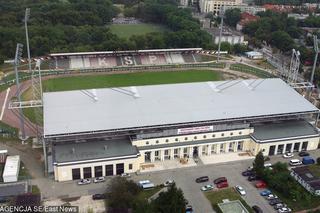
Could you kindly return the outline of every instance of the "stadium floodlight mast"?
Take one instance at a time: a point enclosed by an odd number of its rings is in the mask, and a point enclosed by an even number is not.
[[[16,81],[17,91],[17,97],[19,102],[21,102],[21,90],[19,81],[18,70],[18,66],[19,66],[22,55],[23,49],[23,44],[19,43],[17,43],[15,56],[14,63],[14,68]],[[21,132],[21,140],[23,141],[26,139],[24,119],[23,115],[22,108],[20,108],[19,111],[20,126]]]
[[[314,35],[313,37],[314,43],[314,47],[315,55],[313,65],[312,72],[310,78],[310,84],[313,85],[315,71],[318,58],[319,51],[319,47],[318,42],[317,35]],[[311,94],[312,87],[311,89],[310,87],[307,91],[307,97],[310,98]]]
[[[220,28],[219,36],[218,45],[218,52],[217,61],[218,63],[220,59],[220,55],[221,41],[223,27],[224,11],[224,5],[222,5],[220,9],[220,11],[219,16],[221,17]]]
[[[26,41],[27,49],[28,63],[29,73],[31,73],[31,61],[30,50],[29,43],[28,28],[27,23],[29,19],[30,15],[30,8],[26,8],[25,13],[24,23],[25,27]]]

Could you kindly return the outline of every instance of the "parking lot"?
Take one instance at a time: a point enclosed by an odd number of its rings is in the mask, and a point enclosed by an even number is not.
[[[186,198],[189,202],[194,208],[195,212],[203,213],[207,213],[214,212],[209,202],[200,188],[205,185],[211,183],[212,185],[212,181],[217,178],[223,176],[227,177],[230,186],[240,185],[247,191],[247,195],[243,196],[244,200],[251,206],[256,205],[260,206],[265,212],[276,212],[268,203],[266,199],[259,195],[260,190],[256,189],[252,182],[247,181],[247,179],[241,175],[241,172],[245,170],[248,166],[252,165],[252,160],[246,160],[244,161],[239,161],[230,163],[199,166],[176,170],[170,170],[151,173],[138,175],[138,176],[135,175],[131,178],[136,181],[144,179],[148,179],[156,184],[161,184],[167,179],[174,179],[178,187],[182,189]],[[210,179],[209,182],[201,183],[196,183],[195,179],[201,176],[209,176]]]

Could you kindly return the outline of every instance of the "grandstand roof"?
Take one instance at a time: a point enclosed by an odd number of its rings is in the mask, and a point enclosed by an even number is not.
[[[209,121],[215,121],[231,119],[239,119],[251,117],[270,116],[298,113],[320,112],[319,110],[284,82],[280,79],[246,80],[186,83],[117,88],[108,88],[92,90],[82,90],[44,93],[44,137],[59,135],[110,130],[123,129],[186,123]]]

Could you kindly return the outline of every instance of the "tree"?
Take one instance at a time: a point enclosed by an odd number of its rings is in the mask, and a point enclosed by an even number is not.
[[[248,51],[248,47],[246,45],[242,44],[237,44],[233,45],[233,52],[236,54],[242,54],[247,51]]]
[[[320,157],[318,157],[317,160],[317,164],[320,165]]]
[[[272,44],[279,49],[284,52],[291,50],[293,47],[294,42],[292,38],[291,38],[289,34],[283,31],[276,31],[271,34],[271,44]]]
[[[257,176],[262,177],[264,173],[264,157],[262,151],[258,151],[260,152],[257,154],[253,163],[253,170],[256,172]]]
[[[162,213],[169,213],[167,212],[174,213],[184,213],[185,211],[185,198],[184,198],[182,190],[177,188],[175,184],[171,185],[173,186],[170,186],[167,192],[162,192],[160,193],[158,198],[153,201],[154,208],[155,212]]]
[[[226,24],[233,27],[236,27],[237,23],[240,21],[241,17],[241,13],[240,9],[236,8],[232,9],[230,9],[226,10],[225,15],[226,18],[225,19]]]

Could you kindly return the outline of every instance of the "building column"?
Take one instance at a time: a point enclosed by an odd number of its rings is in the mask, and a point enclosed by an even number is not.
[[[80,169],[80,179],[84,179],[83,168],[82,166]]]
[[[292,146],[290,152],[293,153],[294,148],[294,144],[295,144],[293,141]]]
[[[193,147],[192,146],[188,148],[189,150],[189,158],[192,158],[193,156]]]
[[[224,146],[225,150],[225,153],[228,153],[229,151],[229,144],[231,143],[224,143],[225,147]]]
[[[234,152],[237,152],[238,150],[238,142],[235,142],[234,145]]]
[[[94,165],[93,167],[92,165],[91,170],[91,176],[94,177],[95,177]]]
[[[153,162],[155,161],[155,151],[151,151],[150,154],[150,161]]]
[[[274,155],[277,155],[278,147],[278,145],[275,146],[275,151]]]
[[[105,170],[106,166],[107,165],[102,165],[102,176],[106,176],[106,168]]]
[[[169,152],[170,160],[172,160],[174,159],[174,148],[173,148],[171,149],[170,150],[170,154]]]
[[[164,161],[164,150],[160,150],[160,160],[163,161]]]
[[[211,153],[212,144],[210,144],[208,145],[207,154],[208,156],[212,154]]]
[[[202,146],[200,146],[202,145],[198,146],[198,155],[199,157],[202,156]]]
[[[216,154],[220,154],[220,144],[216,144]]]
[[[299,150],[298,148],[299,152],[301,152],[302,148],[302,143],[304,142],[299,142]]]
[[[179,148],[179,157],[182,158],[183,158],[184,154],[183,150],[184,152],[184,148]]]

